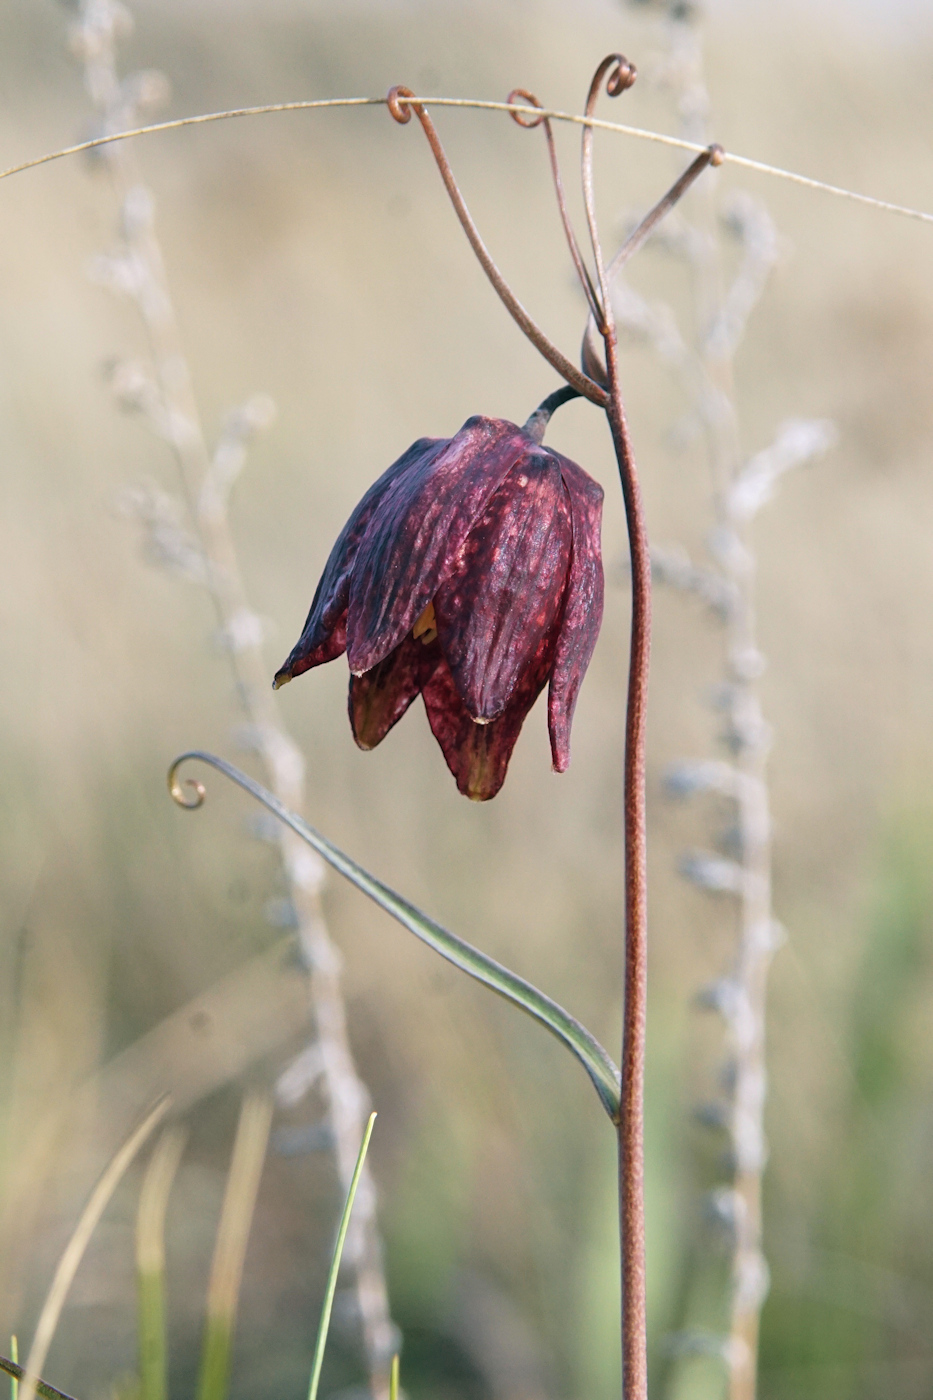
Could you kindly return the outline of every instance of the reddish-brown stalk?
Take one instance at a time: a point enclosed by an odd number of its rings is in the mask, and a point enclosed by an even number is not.
[[[622,1287],[622,1367],[624,1400],[647,1400],[646,1290],[643,1132],[647,973],[647,878],[645,802],[645,747],[651,623],[651,565],[641,491],[621,392],[616,329],[610,302],[611,278],[707,165],[722,163],[722,149],[714,146],[697,158],[636,229],[607,269],[598,235],[592,184],[592,126],[584,127],[581,170],[585,208],[596,271],[595,283],[586,267],[567,212],[553,138],[547,119],[512,113],[523,127],[544,126],[559,209],[572,258],[590,311],[582,375],[545,336],[513,294],[489,254],[466,207],[429,114],[408,89],[395,86],[386,101],[394,120],[406,123],[414,110],[424,131],[459,220],[491,284],[527,337],[572,388],[549,396],[528,422],[542,435],[550,414],[559,404],[580,394],[606,411],[620,475],[631,555],[632,616],[624,749],[624,827],[625,941],[624,1004],[620,1107],[615,1123],[618,1135],[620,1240]],[[635,82],[635,67],[620,55],[610,55],[596,70],[587,99],[586,116],[591,117],[604,80],[609,95],[616,96]],[[519,96],[533,106],[541,106],[532,94],[516,88],[508,100]],[[599,363],[597,335],[603,338],[605,365]]]

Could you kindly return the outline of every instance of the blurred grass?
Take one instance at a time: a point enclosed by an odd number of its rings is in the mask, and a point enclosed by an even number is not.
[[[933,1363],[925,1344],[933,1222],[922,1184],[929,1161],[929,851],[933,656],[930,560],[933,318],[928,231],[782,186],[723,172],[767,200],[788,247],[742,351],[738,392],[749,450],[764,445],[784,416],[835,417],[842,441],[833,458],[788,484],[759,527],[762,640],[770,660],[764,701],[777,736],[773,765],[778,910],[792,937],[773,974],[767,1240],[775,1282],[764,1316],[763,1398],[929,1394]],[[247,804],[218,785],[202,821],[186,821],[164,795],[166,760],[194,742],[239,757],[229,730],[236,714],[206,597],[140,562],[134,532],[113,506],[122,489],[146,477],[173,488],[165,451],[111,408],[100,367],[113,354],[145,354],[131,313],[84,277],[90,259],[113,243],[114,212],[104,174],[74,161],[9,182],[1,189],[7,254],[0,265],[0,436],[4,465],[0,541],[0,1012],[7,1219],[0,1326],[28,1337],[94,1155],[107,1103],[24,1175],[18,1149],[63,1111],[101,1066],[270,945],[274,861],[243,835]],[[460,239],[418,134],[375,112],[264,120],[152,139],[142,150],[206,422],[255,389],[274,394],[280,418],[254,449],[234,505],[252,603],[273,622],[269,674],[295,638],[328,547],[365,486],[417,435],[450,432],[476,410],[521,419],[553,383],[505,320]],[[344,953],[354,1042],[381,1116],[373,1167],[381,1186],[391,1288],[406,1337],[404,1387],[412,1397],[617,1393],[611,1142],[592,1094],[548,1040],[443,966],[333,881],[327,907]],[[310,760],[313,823],[428,911],[555,994],[612,1050],[618,1043],[621,701],[627,592],[616,587],[577,714],[571,772],[549,774],[543,714],[531,714],[501,797],[480,811],[457,798],[418,706],[376,753],[358,754],[347,731],[342,662],[288,689],[282,702]],[[169,72],[175,113],[293,96],[380,92],[393,83],[499,97],[519,83],[558,105],[579,106],[595,61],[617,46],[644,65],[652,24],[609,3],[441,6],[181,7],[141,4],[126,63]],[[653,1347],[673,1320],[700,1187],[716,1178],[718,1149],[688,1117],[713,1075],[719,1029],[690,1011],[690,995],[719,966],[728,938],[717,913],[671,875],[677,850],[705,839],[705,814],[665,806],[657,776],[674,757],[707,750],[716,721],[695,703],[717,674],[716,642],[689,604],[658,595],[651,726],[652,920],[649,1183]],[[728,148],[931,209],[929,39],[867,30],[828,9],[768,13],[735,5],[710,17],[707,46],[718,137]],[[303,1391],[327,1262],[319,1244],[338,1206],[322,1159],[271,1155],[260,1194],[233,1358],[233,1396]],[[494,116],[449,114],[441,127],[476,219],[517,291],[562,345],[575,346],[581,321],[537,138]],[[173,1391],[194,1385],[202,1304],[240,1090],[222,1085],[199,1108],[166,1222]],[[50,1379],[88,1400],[136,1365],[132,1295],[134,1179],[94,1237],[52,1350]],[[58,7],[12,0],[2,14],[2,163],[82,135],[87,112]],[[701,551],[708,485],[692,452],[672,453],[667,434],[681,407],[663,370],[635,351],[625,365],[653,536]],[[608,229],[663,188],[673,169],[667,154],[608,138],[597,146],[600,215]],[[578,403],[557,418],[550,438],[607,486],[606,559],[620,557],[624,530],[608,443],[596,415]],[[324,1389],[353,1383],[352,1319],[340,1319],[339,1294]],[[642,290],[685,307],[676,267],[647,253],[634,273]],[[668,124],[666,97],[643,83],[624,99],[632,122]],[[718,1394],[716,1369],[698,1360],[679,1372],[678,1398]],[[712,1255],[691,1308],[715,1322],[719,1265]],[[286,1046],[260,1062],[272,1074]]]

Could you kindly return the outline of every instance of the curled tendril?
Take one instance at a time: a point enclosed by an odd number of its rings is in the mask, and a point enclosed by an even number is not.
[[[506,101],[509,106],[521,102],[540,109],[543,105],[536,96],[527,90],[520,88],[515,88],[509,94]],[[542,115],[534,118],[527,112],[514,111],[509,114],[517,124],[525,129],[534,129],[547,119]]]
[[[397,85],[389,91],[386,102],[392,118],[401,124],[408,124],[412,111],[417,116],[427,139],[449,197],[469,242],[489,281],[521,330],[558,373],[583,396],[602,408],[608,403],[606,391],[580,371],[548,338],[527,312],[506,282],[487,249],[471,216],[460,191],[432,120],[422,103],[417,102],[410,89]]]
[[[581,178],[587,223],[595,261],[600,300],[605,310],[605,320],[609,319],[609,291],[603,263],[603,257],[596,224],[592,166],[593,128],[587,125],[583,130],[581,156]],[[585,110],[586,117],[592,117],[600,91],[605,80],[607,95],[616,97],[633,85],[637,75],[636,67],[620,53],[608,55],[597,67],[590,85]],[[605,325],[600,325],[600,331],[605,334]]]
[[[535,117],[523,112],[511,112],[511,116],[523,129],[533,129],[543,124],[546,138],[554,186],[561,219],[571,256],[592,315],[600,325],[605,320],[589,273],[582,256],[568,212],[551,123],[548,117],[543,115]],[[540,100],[528,90],[516,88],[508,95],[507,102],[511,104],[521,101],[537,108],[543,107]],[[584,365],[584,374],[588,372]]]
[[[402,125],[410,123],[412,113],[411,104],[404,99],[412,99],[416,95],[409,89],[401,85],[393,86],[387,95],[386,102],[390,113],[395,121]]]
[[[202,783],[194,779],[179,780],[177,775],[179,767],[187,760],[195,755],[189,754],[184,754],[174,761],[168,773],[167,781],[170,794],[174,802],[179,806],[187,810],[194,810],[202,806],[206,797],[206,789]]]
[[[615,65],[606,80],[606,92],[611,97],[616,97],[629,88],[635,83],[637,76],[637,67],[621,54],[612,56]]]

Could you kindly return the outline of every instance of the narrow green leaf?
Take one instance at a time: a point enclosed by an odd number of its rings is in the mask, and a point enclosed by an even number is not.
[[[136,1269],[140,1400],[167,1400],[167,1355],[165,1309],[165,1221],[170,1193],[186,1142],[187,1133],[176,1124],[164,1130],[149,1161],[140,1191],[136,1225]]]
[[[612,1120],[617,1121],[620,1105],[620,1074],[609,1055],[587,1029],[557,1003],[515,973],[438,924],[397,893],[362,868],[264,788],[228,762],[206,751],[191,751],[176,758],[168,773],[169,788],[175,802],[188,809],[200,806],[204,799],[204,787],[190,779],[182,783],[177,777],[178,768],[186,761],[197,760],[212,766],[248,792],[301,837],[334,868],[405,927],[450,962],[540,1022],[568,1048],[584,1066]]]
[[[39,1379],[35,1384],[35,1388],[37,1395],[44,1397],[44,1400],[73,1400],[68,1394]],[[11,1376],[11,1384],[17,1384],[25,1377],[25,1368],[19,1365],[16,1360],[10,1360],[0,1355],[0,1369]]]
[[[390,1377],[390,1383],[389,1400],[398,1400],[399,1388],[399,1356],[396,1352],[392,1359]]]
[[[327,1281],[312,1365],[308,1400],[316,1400],[340,1264],[352,1209],[377,1114],[373,1111],[369,1118],[350,1185],[338,1231]]]
[[[198,1381],[198,1399],[224,1397],[228,1391],[233,1330],[227,1317],[208,1317],[205,1323]]]
[[[243,1098],[218,1226],[207,1296],[205,1329],[196,1400],[226,1400],[229,1384],[233,1340],[245,1258],[268,1142],[273,1110],[272,1098],[264,1092],[249,1092]]]
[[[139,1354],[141,1400],[165,1400],[166,1385],[165,1310],[164,1277],[161,1272],[137,1273],[138,1350]]]

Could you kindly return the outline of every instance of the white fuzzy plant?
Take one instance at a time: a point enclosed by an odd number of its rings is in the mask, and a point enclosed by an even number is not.
[[[762,1178],[768,1155],[763,1120],[766,1097],[766,1003],[769,961],[785,935],[774,917],[771,886],[772,844],[767,768],[772,732],[763,714],[757,686],[766,664],[758,645],[755,602],[756,563],[749,528],[786,473],[822,455],[835,441],[834,425],[824,420],[789,420],[780,425],[771,445],[749,457],[743,451],[733,387],[733,359],[780,250],[768,209],[747,194],[733,194],[718,208],[713,182],[699,187],[677,214],[663,223],[654,241],[684,261],[689,271],[697,329],[684,335],[670,306],[649,302],[621,278],[613,301],[620,331],[649,347],[676,374],[690,407],[678,431],[704,438],[712,480],[708,561],[697,565],[682,548],[652,549],[654,579],[701,598],[719,628],[724,673],[713,698],[721,717],[717,757],[677,763],[667,774],[666,788],[673,797],[712,793],[731,804],[734,815],[723,850],[691,851],[680,859],[680,873],[702,889],[733,902],[736,936],[729,964],[699,995],[698,1002],[721,1015],[725,1034],[718,1099],[699,1115],[728,1136],[728,1180],[713,1193],[708,1205],[732,1246],[728,1330],[719,1335],[686,1330],[669,1339],[674,1355],[714,1354],[724,1362],[729,1400],[755,1400],[760,1314],[770,1283],[763,1247]],[[700,8],[689,0],[664,0],[660,52],[645,78],[673,92],[683,139],[702,144],[710,142],[709,97],[704,83]],[[739,242],[738,266],[730,283],[725,279],[727,240]]]
[[[232,668],[242,716],[236,738],[260,757],[269,787],[290,809],[300,812],[304,804],[304,761],[278,713],[262,648],[263,623],[248,604],[227,512],[231,489],[244,466],[250,438],[273,420],[274,404],[258,394],[230,413],[211,451],[194,396],[154,222],[154,198],[141,177],[131,145],[123,142],[101,148],[96,157],[106,162],[119,204],[119,233],[115,248],[95,259],[91,275],[111,290],[132,300],[140,313],[149,347],[148,363],[117,361],[111,368],[111,387],[121,407],[139,413],[154,433],[166,442],[177,464],[178,496],[149,485],[126,491],[124,506],[143,526],[149,558],[207,589],[216,610],[219,637]],[[348,1041],[338,953],[330,939],[322,911],[323,861],[287,829],[274,822],[259,832],[278,847],[285,898],[269,902],[270,923],[294,927],[307,975],[310,1040],[278,1077],[275,1096],[282,1107],[292,1109],[315,1090],[326,1105],[326,1121],[310,1132],[306,1146],[332,1146],[341,1193],[349,1191],[369,1108],[369,1095],[357,1072]],[[118,0],[80,0],[71,32],[71,48],[81,62],[100,135],[137,125],[143,112],[164,99],[168,85],[163,75],[150,71],[118,77],[117,41],[132,29],[132,16]],[[352,1299],[361,1330],[366,1366],[374,1396],[388,1395],[390,1363],[399,1343],[389,1312],[372,1179],[364,1167],[342,1260],[352,1274]]]

